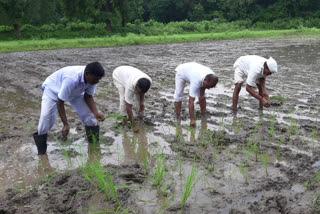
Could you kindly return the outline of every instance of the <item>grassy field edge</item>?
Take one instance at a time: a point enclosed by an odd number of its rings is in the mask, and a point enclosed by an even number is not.
[[[221,40],[240,39],[251,38],[264,38],[295,35],[301,35],[320,34],[320,29],[314,28],[300,28],[302,29],[278,30],[254,31],[248,30],[233,32],[211,33],[196,33],[190,34],[168,35],[150,36],[130,34],[124,37],[115,35],[110,37],[90,38],[61,39],[35,40],[23,40],[0,42],[0,52],[14,52],[25,51],[46,50],[61,49],[78,48],[101,47],[121,46],[132,45],[157,44],[168,43],[198,42],[200,41]]]

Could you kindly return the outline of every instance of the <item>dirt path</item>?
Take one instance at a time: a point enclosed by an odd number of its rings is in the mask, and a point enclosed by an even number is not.
[[[309,36],[307,37],[285,37],[269,39],[255,39],[174,44],[102,48],[6,53],[1,53],[0,104],[0,193],[0,213],[89,213],[101,211],[113,213],[117,206],[115,200],[108,200],[98,187],[86,180],[78,166],[85,166],[99,157],[105,173],[111,173],[116,186],[130,186],[135,188],[119,188],[117,192],[121,207],[131,213],[155,213],[161,209],[167,213],[179,213],[181,209],[181,200],[184,190],[184,184],[192,169],[194,159],[196,172],[201,176],[187,201],[182,213],[315,213],[320,205],[318,198],[320,189],[319,158],[319,107],[320,89],[319,85],[320,47],[320,36]],[[41,92],[40,87],[45,78],[59,68],[70,65],[83,65],[93,61],[99,61],[107,71],[106,75],[98,86],[95,98],[99,109],[107,115],[118,114],[118,94],[112,82],[112,72],[117,66],[124,65],[134,66],[149,74],[154,82],[146,97],[146,109],[145,126],[139,134],[132,134],[128,127],[123,127],[115,118],[110,118],[100,124],[103,139],[98,150],[87,144],[84,135],[84,128],[71,107],[67,106],[67,114],[71,127],[70,144],[61,145],[58,141],[62,126],[59,117],[49,136],[48,156],[38,158],[31,134],[37,127],[40,111]],[[174,117],[173,100],[175,67],[183,62],[197,61],[213,69],[220,78],[218,86],[208,92],[207,106],[208,112],[206,118],[201,118],[197,105],[197,125],[195,129],[188,127],[187,99],[184,100],[181,129],[177,128]],[[267,79],[267,88],[270,96],[281,96],[287,100],[272,100],[272,107],[259,114],[258,104],[243,88],[240,95],[239,103],[241,107],[236,122],[231,114],[233,66],[234,62],[240,55],[255,54],[276,59],[279,65],[279,72]],[[164,188],[161,192],[152,183],[159,159],[166,170],[160,186]],[[162,207],[171,196],[173,196],[167,205]]]

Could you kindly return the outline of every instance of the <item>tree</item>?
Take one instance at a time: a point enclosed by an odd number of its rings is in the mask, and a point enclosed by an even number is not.
[[[25,17],[26,17],[31,14],[26,14],[26,11],[30,8],[31,0],[0,0],[0,9],[2,16],[1,14],[4,23],[1,24],[12,25],[13,25],[14,29],[14,33],[16,37],[20,37],[21,36],[21,32],[20,28],[21,26],[24,22]]]
[[[86,22],[100,23],[102,22],[106,23],[106,31],[111,32],[113,27],[120,25],[123,19],[122,16],[125,16],[127,10],[125,10],[129,1],[123,0],[124,1],[108,0],[72,0],[74,1],[66,0],[60,0],[63,12],[66,17],[70,20],[78,20]]]
[[[121,25],[124,27],[126,23],[133,22],[136,20],[140,20],[142,19],[143,11],[144,11],[143,6],[143,0],[124,0],[120,1],[116,1],[115,4],[119,11],[121,15]]]
[[[21,31],[20,29],[23,24],[30,24],[39,25],[52,22],[52,16],[54,15],[56,6],[56,0],[0,0],[0,7],[1,19],[0,24],[7,25],[12,25],[14,28],[14,33],[16,37],[21,37]]]
[[[187,19],[187,14],[188,12],[185,1],[188,1],[186,0],[177,1],[165,0],[146,0],[145,3],[144,8],[148,8],[146,9],[149,10],[148,17],[144,16],[146,20],[153,19],[157,21],[167,23],[171,21],[179,21]]]

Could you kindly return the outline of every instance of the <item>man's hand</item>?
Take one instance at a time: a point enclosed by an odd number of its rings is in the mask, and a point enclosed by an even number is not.
[[[265,90],[262,94],[262,97],[267,100],[269,99],[269,96],[267,92]]]
[[[260,102],[261,102],[261,104],[265,107],[269,107],[270,105],[267,99],[263,98],[262,98]]]
[[[69,125],[64,125],[63,129],[61,130],[63,139],[63,141],[66,141],[67,140],[67,136],[70,130],[70,129]]]
[[[105,120],[105,116],[104,115],[100,113],[97,113],[94,115],[95,117],[98,121],[104,121]]]

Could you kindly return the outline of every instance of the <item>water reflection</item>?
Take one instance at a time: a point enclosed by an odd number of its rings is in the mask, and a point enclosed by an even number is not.
[[[52,172],[53,170],[50,164],[49,159],[47,154],[38,156],[39,157],[38,168],[38,174],[40,177],[44,177]]]
[[[101,158],[101,148],[99,143],[88,143],[88,158],[87,162],[93,164],[97,162],[100,162]]]
[[[123,133],[123,138],[122,142],[123,148],[125,154],[124,157],[123,164],[142,163],[145,161],[143,160],[148,160],[150,156],[148,149],[148,139],[146,135],[146,132],[145,127],[139,127],[139,132],[137,133],[133,133],[133,134],[134,135],[130,136],[132,133],[130,131],[130,135],[125,130]]]
[[[193,142],[191,143],[206,141],[209,135],[208,136],[207,123],[207,116],[202,114],[200,120],[196,120],[196,126],[193,127],[189,126],[188,125],[186,129],[187,133],[186,141]],[[176,130],[175,141],[185,141],[183,136],[183,132],[181,124],[181,120],[177,120],[176,126]]]

